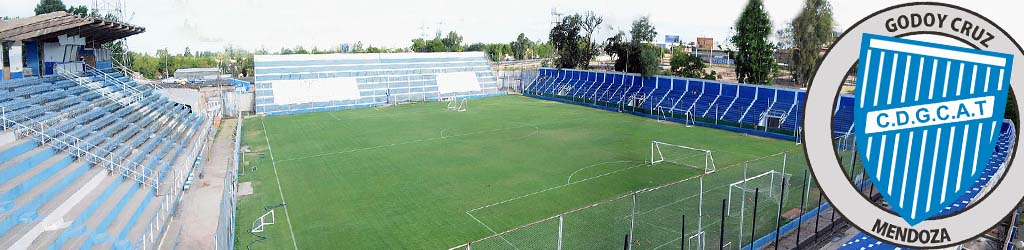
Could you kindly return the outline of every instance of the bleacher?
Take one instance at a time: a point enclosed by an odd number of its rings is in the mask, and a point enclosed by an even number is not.
[[[178,176],[195,161],[196,146],[205,118],[188,107],[156,94],[150,86],[138,83],[110,69],[79,72],[74,76],[60,75],[0,82],[0,130],[0,249],[137,249],[151,246],[155,236],[161,231],[178,189],[175,184],[183,181]],[[127,105],[105,97],[81,83],[92,84],[102,90],[114,92],[124,91],[120,85],[127,83],[143,93],[145,98]]]
[[[691,115],[697,123],[714,127],[723,126],[795,140],[795,132],[799,131],[802,123],[801,111],[806,92],[802,90],[720,82],[709,80],[664,76],[644,77],[616,72],[602,72],[565,69],[541,68],[537,79],[526,87],[525,95],[549,98],[610,109],[625,110],[640,115],[661,116],[677,118]],[[840,95],[840,107],[835,114],[835,134],[839,136],[850,132],[853,124],[852,95]]]
[[[471,98],[498,95],[497,82],[484,52],[460,52],[456,53],[401,53],[365,54],[282,55],[259,55],[255,57],[255,92],[256,112],[264,114],[287,114],[331,110],[361,108],[397,103],[419,101],[436,101],[451,98]],[[549,82],[547,91],[554,91],[564,78],[538,78]]]
[[[998,180],[1006,169],[1009,154],[1011,153],[1014,146],[1015,136],[1015,129],[1011,122],[1007,121],[1002,124],[1000,131],[1000,135],[993,155],[982,171],[981,177],[972,184],[969,190],[950,205],[945,208],[934,217],[940,217],[947,216],[964,210],[975,200],[982,197],[994,182],[991,180]],[[859,250],[872,249],[885,250],[906,249],[883,242],[872,237],[861,231],[838,249],[847,250]],[[1012,225],[1016,225],[1015,221]]]

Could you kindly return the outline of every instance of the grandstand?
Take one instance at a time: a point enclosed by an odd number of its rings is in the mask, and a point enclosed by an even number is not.
[[[796,140],[802,123],[801,109],[807,92],[800,90],[719,82],[715,81],[664,76],[644,77],[634,74],[563,69],[541,68],[538,79],[526,87],[524,94],[541,98],[577,103],[599,108],[630,112],[654,118],[661,116],[682,122],[690,116],[701,125],[788,140]],[[838,136],[851,134],[853,122],[852,95],[841,95],[840,104],[835,113],[834,133]]]
[[[25,45],[26,50],[40,52],[43,56],[26,55],[25,71],[5,74],[15,79],[0,81],[0,194],[0,249],[152,249],[160,238],[182,191],[188,173],[196,163],[212,122],[209,116],[188,106],[176,103],[155,93],[153,87],[135,81],[114,68],[108,51],[99,46],[103,43],[140,33],[145,29],[124,23],[57,12],[38,16],[0,22],[0,41],[14,41],[15,46]],[[12,52],[12,59],[21,57]]]
[[[415,101],[434,101],[453,98],[473,98],[498,95],[497,81],[484,52],[460,52],[456,53],[408,53],[352,54],[288,55],[257,55],[255,59],[256,74],[255,91],[256,112],[263,114],[288,114],[331,110],[361,108]]]

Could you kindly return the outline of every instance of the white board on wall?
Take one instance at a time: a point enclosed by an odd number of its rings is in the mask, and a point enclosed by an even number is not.
[[[9,63],[11,72],[23,72],[23,63],[21,59],[22,57],[22,46],[20,42],[16,42],[15,44],[9,47]],[[16,60],[10,60],[14,58]]]
[[[457,72],[455,73],[444,73],[436,75],[436,80],[439,93],[443,94],[452,93],[478,91],[482,90],[475,72]]]
[[[284,80],[272,81],[272,87],[274,103],[279,105],[346,100],[355,100],[360,98],[360,94],[356,78],[324,78],[318,79]]]

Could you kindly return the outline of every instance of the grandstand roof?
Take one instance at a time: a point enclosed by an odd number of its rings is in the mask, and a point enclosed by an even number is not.
[[[108,20],[103,18],[81,16],[61,11],[29,17],[0,21],[0,41],[39,41],[53,39],[61,35],[76,35],[85,37],[89,44],[102,44],[144,32],[145,28],[122,22]]]

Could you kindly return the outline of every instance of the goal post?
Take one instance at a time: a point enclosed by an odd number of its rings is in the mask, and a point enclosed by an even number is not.
[[[715,164],[712,151],[705,149],[696,148],[657,141],[652,141],[650,147],[651,147],[650,164],[654,165],[667,162],[668,163],[699,169],[703,169],[705,173],[710,173],[716,170]]]
[[[464,98],[460,99],[456,97],[450,97],[452,98],[448,98],[448,100],[447,109],[451,111],[463,112],[467,110],[468,107],[467,102],[468,98]]]
[[[729,203],[727,211],[730,215],[734,212],[740,212],[742,217],[743,211],[748,202],[752,203],[756,191],[763,201],[774,202],[778,199],[764,199],[764,197],[778,197],[783,191],[784,187],[788,187],[792,175],[776,170],[770,170],[765,172],[730,184],[728,194]],[[733,203],[737,203],[737,206],[733,207]],[[788,183],[781,183],[784,181]]]
[[[269,225],[273,225],[275,222],[275,214],[273,208],[266,213],[255,220],[252,227],[250,231],[252,233],[256,233],[263,232],[265,226]]]
[[[701,250],[705,248],[705,235],[706,235],[704,231],[700,231],[695,234],[687,238],[687,244],[688,248],[686,249],[696,249]]]

